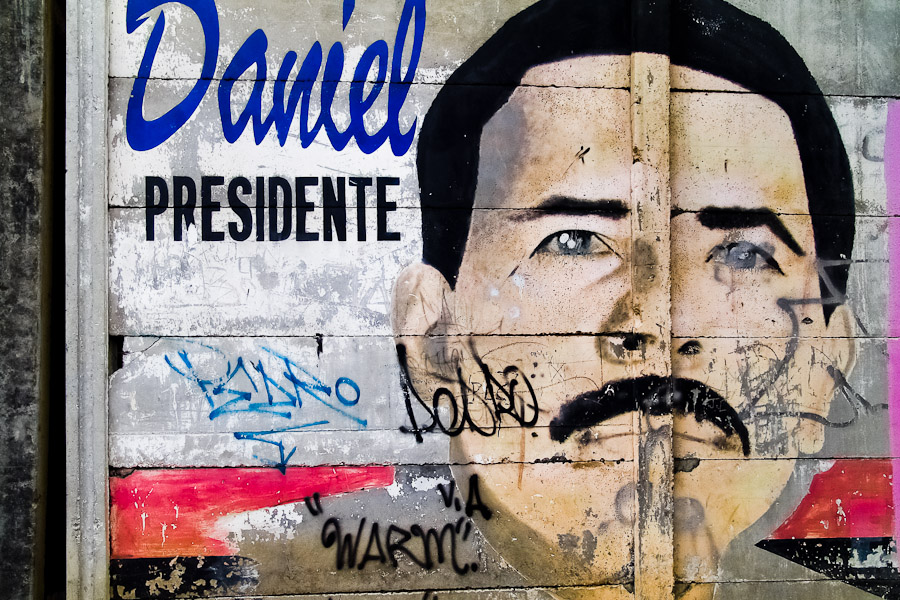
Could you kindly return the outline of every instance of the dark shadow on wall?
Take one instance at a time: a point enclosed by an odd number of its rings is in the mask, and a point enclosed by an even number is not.
[[[45,0],[46,17],[45,22],[46,97],[45,157],[47,173],[45,199],[48,205],[44,213],[49,234],[44,237],[44,271],[48,276],[46,288],[44,317],[48,326],[44,329],[45,361],[43,367],[47,381],[46,395],[44,399],[47,431],[47,449],[44,528],[44,599],[49,600],[63,600],[66,596],[66,494],[65,379],[58,375],[65,364],[65,258],[64,250],[65,206],[65,0]]]

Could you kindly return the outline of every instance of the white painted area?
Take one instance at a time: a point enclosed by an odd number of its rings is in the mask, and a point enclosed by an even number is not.
[[[414,489],[418,491],[424,491],[436,488],[440,484],[449,485],[450,481],[443,477],[418,477],[412,480],[411,484]]]
[[[847,525],[847,516],[845,511],[842,505],[842,499],[839,498],[835,499],[836,509],[836,525]]]
[[[122,335],[273,335],[392,335],[389,318],[392,284],[401,270],[421,255],[417,238],[419,215],[417,210],[400,209],[388,215],[390,230],[402,232],[400,241],[302,242],[291,239],[279,242],[201,242],[173,241],[171,211],[157,221],[156,240],[146,242],[144,210],[115,209],[111,210],[110,315],[111,333]],[[224,231],[231,216],[221,210],[213,219],[214,229]],[[308,224],[308,230],[322,229],[320,221]]]
[[[854,549],[848,561],[848,566],[855,569],[896,568],[897,562],[897,552],[885,551],[885,547],[877,546],[870,552],[862,555],[860,550]]]
[[[278,451],[268,444],[245,440],[236,440],[232,434],[220,433],[199,434],[179,433],[115,434],[110,433],[109,463],[115,467],[196,467],[213,466],[222,467],[241,466],[260,467],[279,459]],[[288,466],[435,464],[448,464],[449,444],[445,436],[431,435],[426,438],[427,443],[417,444],[413,436],[393,430],[367,432],[290,434],[280,437],[288,450],[295,447],[296,451],[288,462]],[[496,457],[485,457],[485,462],[491,462]]]
[[[290,540],[294,539],[297,527],[303,522],[303,503],[299,502],[222,516],[216,522],[214,530],[221,533],[231,541],[239,544],[246,539],[258,539],[260,532],[268,533],[276,540]]]

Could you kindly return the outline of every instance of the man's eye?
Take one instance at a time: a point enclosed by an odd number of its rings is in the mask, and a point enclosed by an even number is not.
[[[749,242],[743,241],[717,245],[708,256],[706,262],[714,261],[732,269],[741,270],[766,269],[774,270],[783,275],[783,271],[770,253],[756,245]]]
[[[581,230],[567,230],[554,233],[543,240],[531,255],[546,254],[570,256],[607,255],[616,254],[608,244],[597,234],[589,231]]]

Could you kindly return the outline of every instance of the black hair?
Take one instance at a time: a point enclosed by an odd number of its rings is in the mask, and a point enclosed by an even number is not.
[[[775,28],[721,0],[542,0],[511,18],[450,76],[427,112],[419,134],[417,165],[422,212],[423,262],[438,269],[454,288],[468,235],[478,175],[479,149],[483,127],[507,101],[527,71],[536,66],[579,56],[616,55],[646,52],[669,54],[671,63],[724,78],[776,103],[789,117],[800,154],[811,217],[817,258],[830,271],[819,270],[825,320],[845,296],[854,234],[854,197],[850,164],[836,124],[819,87],[800,56]]]

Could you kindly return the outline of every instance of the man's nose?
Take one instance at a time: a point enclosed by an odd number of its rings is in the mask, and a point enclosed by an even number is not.
[[[648,231],[642,235],[634,237],[627,266],[630,270],[630,284],[617,302],[607,322],[603,324],[598,341],[600,352],[605,360],[620,364],[655,363],[664,354],[668,352],[664,340],[668,338],[668,333],[665,329],[668,315],[660,315],[669,311],[668,264],[660,259],[669,255],[657,247],[664,242]]]
[[[646,360],[648,352],[652,352],[652,348],[658,343],[658,339],[655,335],[633,331],[612,332],[608,331],[599,336],[598,345],[605,361],[619,363],[632,363]]]
[[[645,361],[654,346],[658,344],[658,338],[654,335],[648,333],[634,332],[605,332],[598,337],[598,345],[601,356],[606,363],[629,364]]]
[[[659,336],[654,332],[639,328],[639,321],[635,318],[634,305],[634,293],[622,295],[606,322],[602,324],[597,337],[597,344],[598,350],[604,362],[615,364],[631,364],[647,360],[648,353],[653,354],[653,348],[659,344]]]
[[[623,349],[628,352],[637,352],[643,350],[647,343],[651,341],[651,336],[639,333],[631,333],[625,335],[622,341]]]

